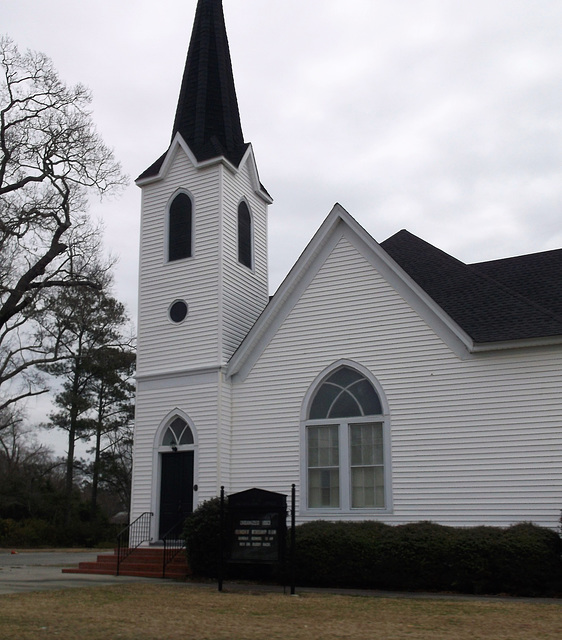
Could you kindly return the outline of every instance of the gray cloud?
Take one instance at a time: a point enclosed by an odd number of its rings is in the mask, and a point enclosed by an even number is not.
[[[382,0],[224,0],[244,133],[254,146],[261,178],[276,200],[271,210],[271,285],[275,288],[337,200],[379,241],[404,227],[468,262],[562,246],[560,206],[562,199],[562,41],[562,6],[557,0],[475,0]],[[94,116],[103,135],[134,178],[167,147],[196,4],[195,0],[161,0],[157,7],[146,1],[4,0],[2,28],[22,46],[41,50],[52,57],[63,78],[70,82],[84,81],[94,91]],[[108,246],[119,255],[117,293],[135,308],[139,204],[138,190],[132,185],[121,200],[92,205],[92,213],[105,219]]]

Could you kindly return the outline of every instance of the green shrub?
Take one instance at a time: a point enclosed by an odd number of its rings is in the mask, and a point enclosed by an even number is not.
[[[41,519],[28,519],[17,521],[9,519],[0,520],[0,546],[22,548],[57,546],[57,530],[55,526]]]
[[[187,519],[184,530],[184,535],[186,542],[186,551],[189,566],[195,575],[216,578],[218,574],[220,539],[220,498],[216,497],[202,503]]]
[[[84,521],[74,518],[68,526],[63,523],[54,523],[38,518],[29,518],[20,520],[6,519],[0,519],[0,547],[30,548],[53,547],[92,547],[102,540],[109,541],[112,545],[115,538],[116,527],[108,524],[106,519],[99,514],[93,519]]]
[[[296,527],[296,557],[295,568],[297,584],[304,586],[341,587],[417,591],[451,591],[476,594],[549,595],[562,594],[562,540],[554,531],[526,523],[504,528],[484,526],[461,528],[444,526],[429,522],[421,522],[392,526],[377,522],[339,522],[313,521]],[[215,498],[204,503],[187,519],[185,530],[188,560],[194,574],[214,578],[218,576],[220,533],[220,499]],[[239,565],[226,567],[232,576],[251,576]]]
[[[454,591],[468,593],[507,593],[515,595],[549,595],[562,593],[561,539],[557,533],[531,524],[519,524],[506,529],[491,527],[455,528],[424,522],[393,526],[375,522],[333,522],[318,521],[299,525],[296,534],[296,567],[297,583],[303,585],[330,586],[401,590]]]

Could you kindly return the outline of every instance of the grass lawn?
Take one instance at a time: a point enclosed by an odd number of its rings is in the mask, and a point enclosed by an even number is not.
[[[495,640],[559,640],[562,636],[562,604],[492,601],[398,599],[310,594],[293,597],[282,594],[225,592],[174,584],[141,584],[39,592],[0,596],[0,638],[24,640],[41,638],[67,640],[176,640],[209,640],[338,639],[343,638],[366,639],[458,640],[488,638]]]

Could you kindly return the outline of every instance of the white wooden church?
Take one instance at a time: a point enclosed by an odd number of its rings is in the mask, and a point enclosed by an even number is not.
[[[268,294],[267,213],[272,199],[260,182],[252,147],[243,140],[221,0],[199,0],[170,144],[166,152],[136,180],[142,191],[137,405],[131,518],[152,511],[151,537],[156,540],[200,503],[218,494],[223,484],[228,494],[255,487],[287,494],[297,485],[297,521],[378,519],[391,524],[425,520],[454,525],[506,525],[526,520],[556,529],[562,507],[562,250],[467,265],[403,230],[379,244],[340,206],[336,204],[272,299]]]

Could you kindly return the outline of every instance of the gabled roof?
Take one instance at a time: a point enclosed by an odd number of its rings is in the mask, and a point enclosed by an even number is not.
[[[477,351],[562,342],[562,250],[548,252],[470,265],[465,264],[405,230],[378,244],[358,222],[337,203],[301,255],[229,362],[226,375],[245,377],[298,300],[343,233],[406,301],[461,358]]]
[[[237,168],[248,147],[244,140],[240,119],[222,4],[222,0],[199,0],[196,12],[172,133],[172,141],[179,132],[199,162],[222,156]],[[139,176],[140,180],[156,175],[161,167],[166,153]]]
[[[453,350],[463,356],[469,352],[472,342],[469,336],[465,334],[401,268],[351,215],[338,204],[336,204],[307,246],[260,316],[229,361],[227,375],[245,377],[314,278],[341,238],[345,236],[373,266],[426,321],[450,345]]]
[[[406,231],[402,230],[380,244],[383,248],[426,293],[477,343],[485,343],[548,337],[562,335],[562,250],[469,265],[462,262]]]

